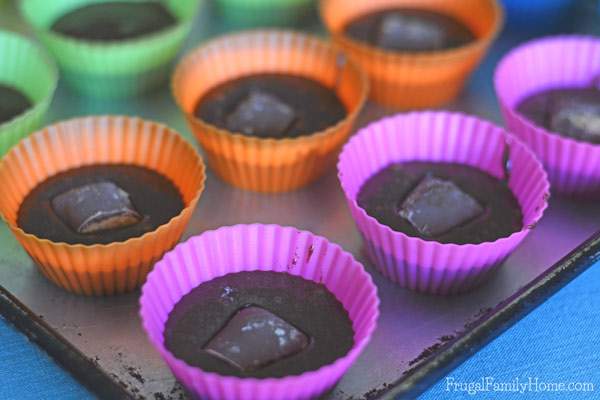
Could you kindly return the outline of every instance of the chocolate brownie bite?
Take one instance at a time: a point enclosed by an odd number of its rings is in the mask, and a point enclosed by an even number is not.
[[[132,39],[158,32],[174,26],[177,22],[175,17],[162,3],[155,1],[129,2],[121,1],[113,1],[86,5],[73,9],[60,17],[50,26],[53,32],[81,40],[94,41],[114,41]]]
[[[293,138],[322,131],[336,124],[345,118],[347,114],[345,106],[333,90],[314,80],[305,77],[282,74],[269,74],[265,73],[242,77],[216,86],[199,99],[195,109],[195,116],[210,124],[231,132],[259,138]]]
[[[315,370],[347,354],[354,344],[352,322],[342,304],[321,284],[282,272],[252,271],[229,274],[201,284],[181,299],[171,312],[165,326],[164,337],[165,346],[178,358],[203,370],[229,376],[265,378],[296,375]]]
[[[446,243],[465,244],[470,243],[475,244],[493,241],[510,235],[521,230],[523,217],[520,205],[506,183],[476,168],[460,164],[414,161],[393,164],[381,170],[364,183],[358,195],[358,204],[371,216],[394,230],[414,237]]]
[[[385,50],[403,52],[424,52],[451,49],[463,46],[475,40],[475,35],[466,25],[452,17],[433,11],[420,9],[402,8],[395,8],[377,11],[360,16],[349,22],[344,29],[345,34],[354,39]]]
[[[0,83],[0,124],[7,122],[22,114],[32,107],[32,103],[27,96],[16,88],[12,86]]]
[[[517,111],[531,121],[547,130],[569,138],[596,144],[600,144],[600,90],[592,87],[584,87],[582,88],[555,88],[541,91],[525,97],[517,106]]]
[[[19,208],[17,224],[23,230],[40,238],[71,244],[105,244],[124,241],[154,230],[166,223],[181,212],[184,206],[182,198],[178,190],[170,180],[158,173],[147,168],[130,165],[94,165],[74,169],[63,172],[49,178],[37,185],[26,197]]]

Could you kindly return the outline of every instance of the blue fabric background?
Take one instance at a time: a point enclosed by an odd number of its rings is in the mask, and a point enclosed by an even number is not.
[[[496,380],[509,382],[518,377],[522,381],[537,377],[540,382],[593,382],[595,392],[579,393],[569,393],[527,392],[522,394],[510,392],[483,392],[473,395],[463,392],[447,391],[446,377],[420,397],[421,400],[432,400],[453,398],[464,399],[476,398],[485,399],[595,399],[600,397],[600,265],[595,265],[529,315],[449,374],[456,382],[472,382],[490,376]],[[12,400],[47,399],[89,399],[94,397],[58,366],[42,351],[0,318],[0,399]]]

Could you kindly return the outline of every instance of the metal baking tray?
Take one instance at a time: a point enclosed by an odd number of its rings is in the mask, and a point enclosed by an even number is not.
[[[184,238],[225,225],[259,222],[296,226],[326,237],[352,252],[373,276],[381,298],[381,317],[372,341],[363,354],[336,387],[323,398],[331,400],[413,398],[596,261],[600,252],[600,235],[591,236],[600,224],[600,214],[595,204],[554,198],[541,223],[489,281],[470,293],[452,297],[440,297],[418,294],[399,288],[381,276],[363,255],[360,238],[348,211],[334,169],[312,186],[294,193],[275,195],[261,195],[232,188],[209,173],[206,189]],[[67,293],[44,278],[5,226],[0,225],[0,313],[22,330],[84,384],[102,398],[184,399],[187,395],[146,339],[138,317],[138,293],[108,298],[86,298]],[[176,129],[195,143],[167,88],[140,98],[126,101],[100,101],[81,98],[60,84],[47,119],[48,123],[76,116],[94,114],[129,114],[160,121]],[[458,101],[446,108],[468,112],[501,123],[491,83],[493,68],[500,56],[508,49],[524,39],[525,35],[502,35]],[[203,6],[186,47],[186,51],[210,37],[230,29],[219,23],[210,6]],[[0,28],[28,32],[12,7],[6,6],[0,12]],[[393,112],[370,104],[362,113],[358,127]],[[304,29],[323,33],[316,17]],[[580,21],[576,30],[585,32],[587,25]]]

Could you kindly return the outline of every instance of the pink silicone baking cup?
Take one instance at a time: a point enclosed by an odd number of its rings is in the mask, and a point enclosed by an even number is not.
[[[486,121],[459,113],[441,112],[422,112],[396,115],[367,126],[356,134],[342,151],[338,165],[339,178],[352,214],[363,237],[367,254],[378,270],[385,276],[402,286],[416,291],[437,294],[450,294],[465,291],[481,283],[490,272],[504,261],[542,217],[549,195],[549,185],[546,174],[536,157],[524,144],[498,127]],[[496,241],[477,244],[445,244],[409,236],[393,230],[370,216],[357,204],[357,197],[361,187],[370,177],[391,163],[416,160],[459,163],[479,168],[495,177],[502,178],[504,174],[504,155],[508,148],[512,165],[508,184],[521,205],[523,216],[523,229]]]
[[[529,95],[549,88],[564,87],[590,86],[594,80],[600,76],[600,38],[584,36],[555,36],[531,41],[513,50],[502,59],[496,70],[494,79],[496,91],[505,120],[510,132],[522,139],[537,155],[545,166],[553,191],[568,195],[585,196],[592,194],[600,195],[600,145],[588,143],[565,137],[547,130],[533,123],[516,111],[518,103]]]
[[[255,224],[220,228],[189,239],[164,256],[151,273],[142,289],[140,313],[143,325],[152,343],[167,363],[176,377],[189,391],[203,399],[254,400],[285,400],[308,399],[322,394],[337,382],[356,359],[368,343],[376,326],[379,302],[376,287],[362,266],[350,254],[323,238],[295,228]],[[281,378],[258,379],[223,376],[193,367],[178,359],[163,345],[163,331],[170,312],[181,298],[202,283],[230,273],[255,270],[273,271],[295,275],[324,284],[344,306],[352,320],[355,333],[353,349],[333,363],[303,374]]]

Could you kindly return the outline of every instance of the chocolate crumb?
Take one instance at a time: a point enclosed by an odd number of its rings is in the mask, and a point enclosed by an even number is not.
[[[411,360],[407,365],[412,366],[427,358],[433,354],[438,350],[441,348],[444,343],[438,342],[427,348],[420,353],[415,359]]]
[[[467,322],[464,326],[464,330],[466,331],[470,330],[473,326],[475,326],[480,318],[489,313],[493,309],[490,307],[486,307],[488,308],[482,308],[473,316],[471,320]]]
[[[505,146],[503,152],[502,166],[503,168],[503,179],[506,183],[509,181],[512,169],[512,163],[510,151],[510,145],[506,141]]]
[[[314,245],[310,245],[312,246],[309,246],[307,254],[307,258],[306,262],[308,263],[312,257],[312,256],[314,252]]]
[[[130,376],[139,382],[139,383],[144,384],[145,382],[144,378],[141,375],[135,368],[131,367],[127,367],[127,370]]]
[[[453,335],[443,335],[437,340],[440,340],[442,342],[448,342],[454,339],[456,337]]]
[[[380,387],[372,389],[364,394],[362,398],[362,400],[370,400],[374,399],[378,397],[389,389],[392,385],[387,383],[385,383]]]

